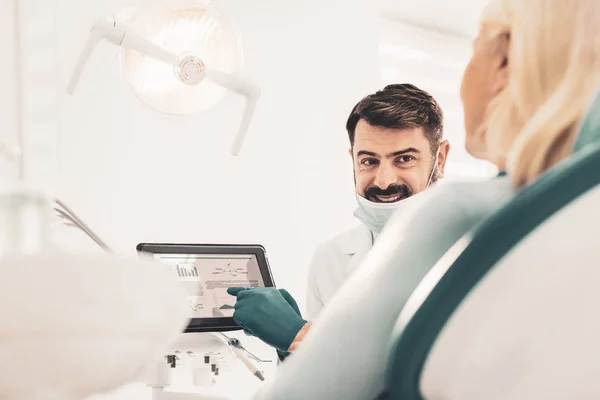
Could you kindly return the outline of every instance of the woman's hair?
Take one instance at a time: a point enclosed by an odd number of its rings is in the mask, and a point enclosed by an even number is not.
[[[506,35],[509,39],[509,78],[507,86],[489,105],[486,117],[486,144],[492,160],[507,153],[508,168],[516,186],[520,187],[532,181],[545,171],[570,154],[579,123],[596,91],[600,88],[600,0],[493,0],[484,13],[481,23],[488,33],[495,36]]]

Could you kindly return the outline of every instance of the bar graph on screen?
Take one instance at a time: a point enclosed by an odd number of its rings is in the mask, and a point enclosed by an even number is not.
[[[179,263],[174,266],[176,272],[179,277],[185,280],[200,280],[199,274],[197,269],[194,264],[187,264]]]

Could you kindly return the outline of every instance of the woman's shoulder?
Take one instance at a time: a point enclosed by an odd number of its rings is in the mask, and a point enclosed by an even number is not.
[[[422,206],[425,210],[429,209],[455,216],[455,217],[466,216],[477,219],[492,212],[513,196],[514,190],[510,177],[506,176],[502,176],[480,181],[453,182],[445,184],[440,184],[430,189],[428,193],[423,193],[428,197],[424,201]]]
[[[428,229],[436,226],[443,230],[444,226],[469,225],[476,223],[497,209],[513,195],[514,191],[509,177],[504,176],[481,181],[454,182],[443,184],[438,184],[416,196],[407,199],[411,204],[401,213],[396,214],[391,222],[395,229],[405,229],[409,227],[424,226]]]
[[[504,175],[489,179],[477,181],[452,182],[445,184],[439,184],[431,189],[431,196],[450,197],[456,201],[461,203],[465,202],[469,203],[474,201],[485,200],[498,196],[504,197],[510,196],[514,191],[510,176]]]

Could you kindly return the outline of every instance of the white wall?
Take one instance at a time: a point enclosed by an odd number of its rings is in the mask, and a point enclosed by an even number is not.
[[[0,62],[0,98],[0,139],[3,143],[14,144],[16,140],[17,120],[15,67],[16,63],[14,59],[15,49],[15,37],[14,2],[6,2],[0,13],[0,46],[3,50],[2,62]],[[0,184],[4,184],[11,181],[14,176],[15,168],[2,157],[0,157]]]

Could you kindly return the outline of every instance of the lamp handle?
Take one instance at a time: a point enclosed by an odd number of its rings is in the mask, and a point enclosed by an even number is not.
[[[172,65],[177,65],[179,61],[178,56],[151,42],[129,29],[127,24],[117,21],[110,17],[106,16],[96,19],[91,29],[90,34],[73,72],[67,88],[67,92],[72,95],[81,76],[89,58],[94,49],[99,42],[104,39],[116,45],[136,50],[143,54]]]
[[[252,83],[238,77],[212,69],[206,67],[205,72],[205,78],[217,84],[243,96],[246,98],[246,105],[240,126],[234,140],[230,151],[235,157],[239,154],[255,111],[261,92],[260,88]]]
[[[71,78],[67,87],[67,92],[72,96],[89,58],[98,43],[103,39],[121,42],[124,33],[123,24],[118,23],[110,17],[105,16],[96,19],[91,27],[89,36],[71,76]]]

